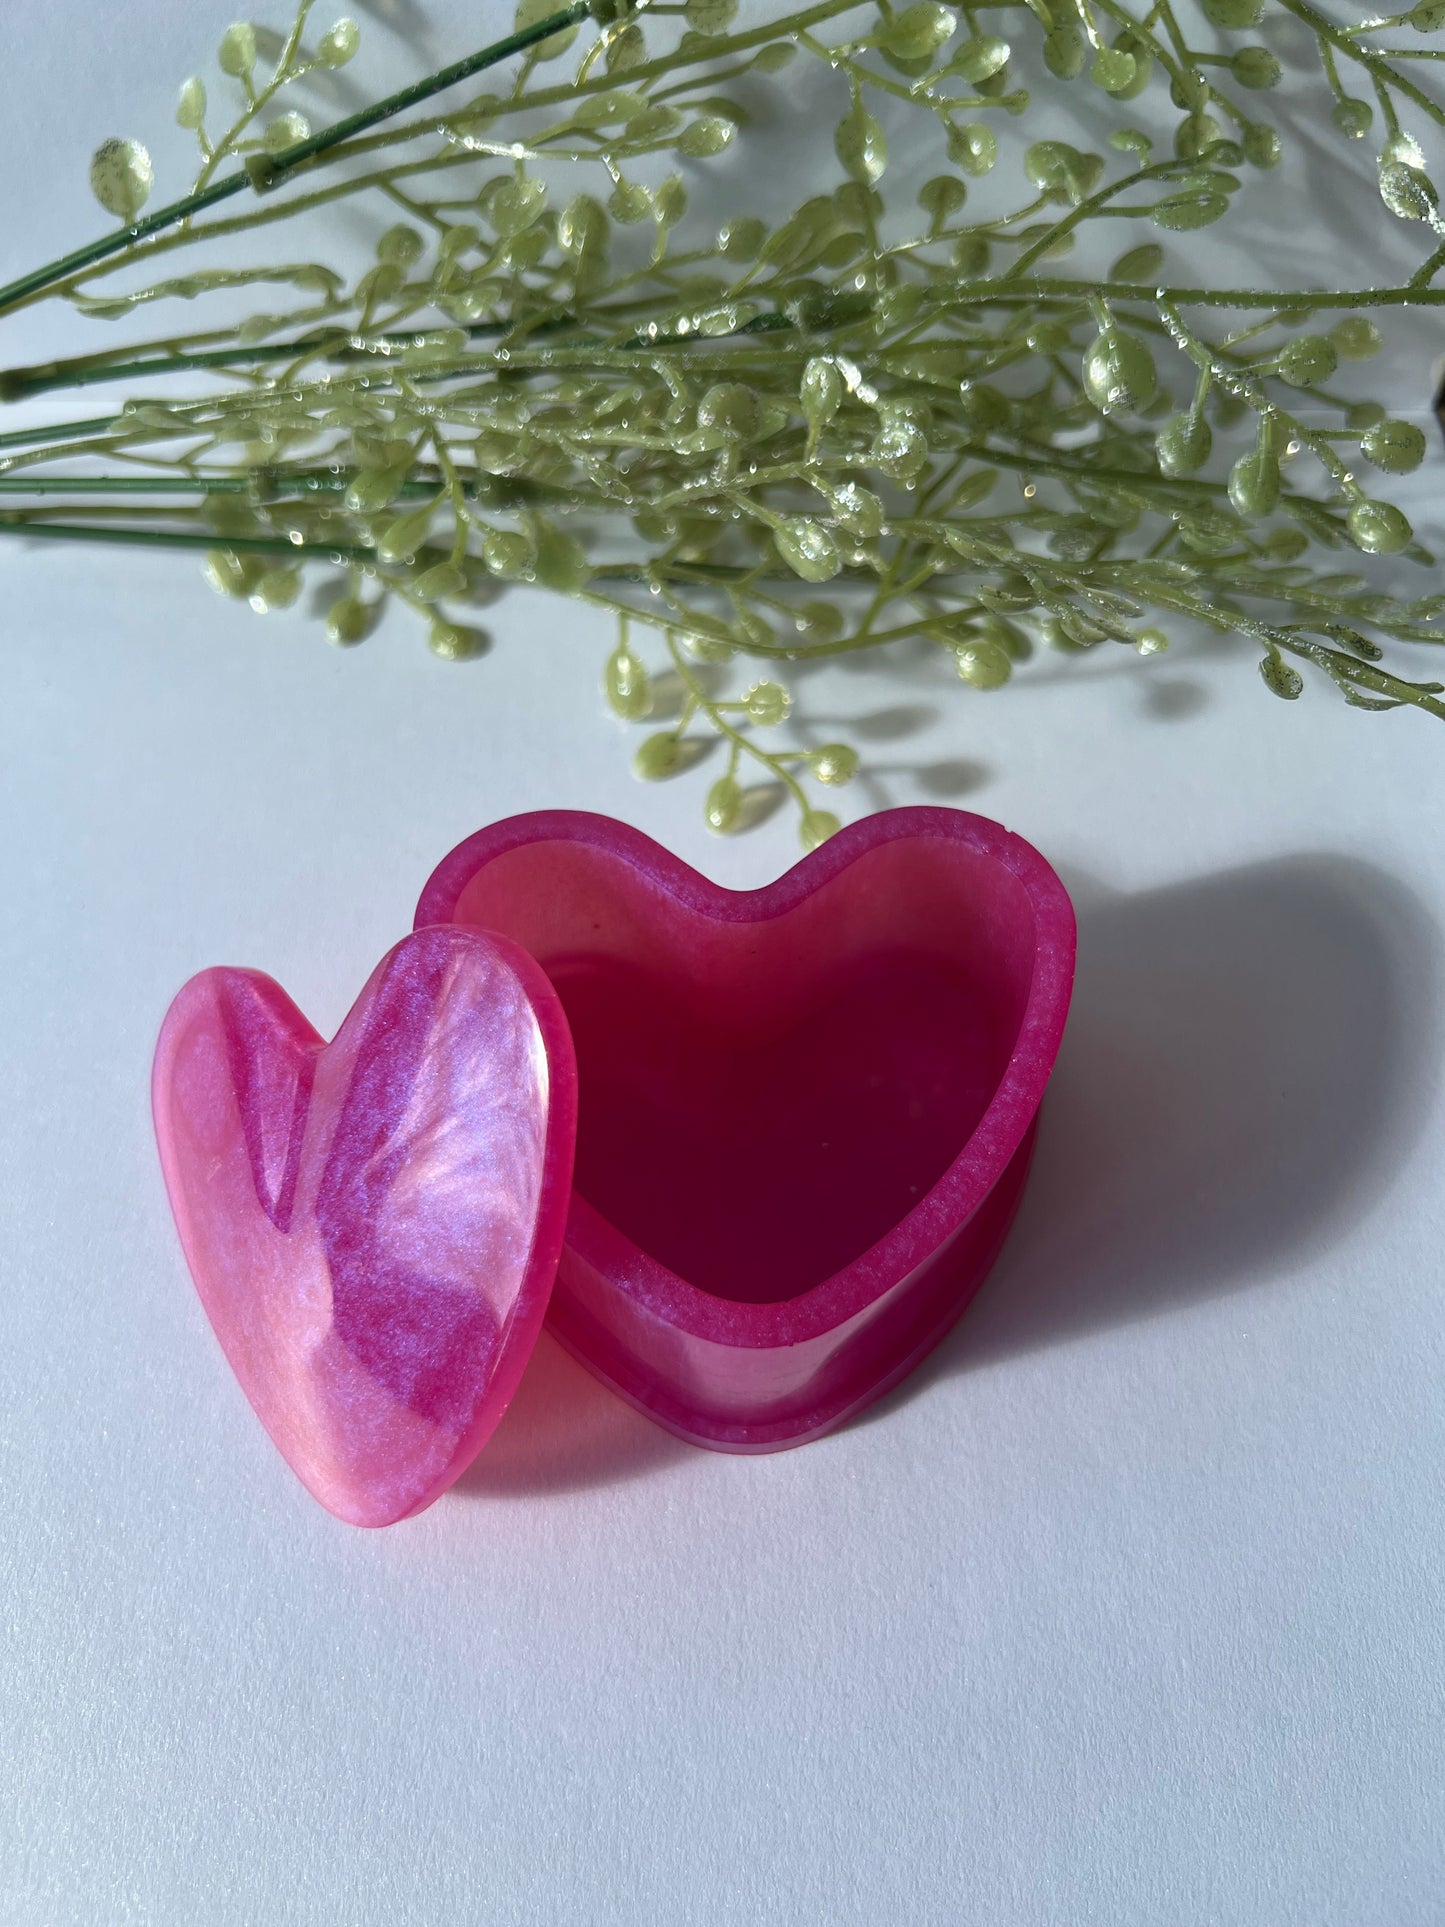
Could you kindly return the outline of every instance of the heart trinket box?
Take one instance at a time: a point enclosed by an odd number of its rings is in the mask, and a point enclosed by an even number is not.
[[[156,1059],[153,1099],[167,1185],[196,1286],[244,1390],[288,1462],[325,1506],[355,1523],[387,1523],[426,1506],[465,1468],[501,1416],[542,1323],[601,1379],[659,1423],[697,1444],[735,1452],[773,1451],[829,1432],[899,1381],[953,1324],[991,1267],[1021,1198],[1040,1102],[1061,1041],[1073,976],[1074,918],[1062,884],[1034,848],[994,823],[960,811],[921,808],[882,812],[841,831],[770,887],[742,894],[715,886],[633,828],[591,814],[536,812],[481,830],[446,857],[421,894],[414,932],[379,965],[333,1042],[324,1045],[275,983],[250,971],[209,970],[183,988],[166,1019]]]

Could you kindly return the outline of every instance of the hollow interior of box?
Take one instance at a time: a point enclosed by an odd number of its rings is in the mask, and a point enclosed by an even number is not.
[[[997,862],[950,840],[918,838],[878,845],[786,913],[748,922],[717,916],[678,900],[655,877],[611,852],[571,841],[523,845],[491,861],[465,887],[455,916],[520,941],[548,971],[564,1006],[578,1056],[580,1097],[575,1189],[624,1236],[696,1287],[733,1302],[775,1303],[813,1287],[860,1257],[914,1208],[964,1149],[996,1091],[1018,1036],[1037,951],[1034,917],[1024,886]]]

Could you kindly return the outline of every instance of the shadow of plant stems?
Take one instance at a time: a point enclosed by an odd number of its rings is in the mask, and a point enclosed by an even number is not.
[[[1017,1224],[990,1280],[954,1331],[905,1384],[858,1422],[882,1422],[907,1399],[971,1369],[1267,1284],[1312,1258],[1378,1208],[1407,1159],[1438,1077],[1440,934],[1409,890],[1370,864],[1333,856],[1298,856],[1127,897],[1079,891],[1080,963],[1068,1033],[1045,1105],[1036,1161]],[[690,1449],[632,1410],[545,1337],[497,1434],[456,1489],[483,1498],[536,1498],[629,1480],[684,1458]]]

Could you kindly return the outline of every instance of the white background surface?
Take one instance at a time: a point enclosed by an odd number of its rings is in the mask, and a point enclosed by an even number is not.
[[[1231,655],[1045,665],[997,699],[900,667],[896,681],[841,671],[805,685],[807,726],[854,716],[881,775],[869,801],[960,800],[1035,839],[1077,893],[1082,947],[1077,1001],[1020,1223],[982,1299],[933,1360],[869,1422],[798,1452],[749,1461],[689,1450],[629,1411],[545,1341],[495,1441],[455,1494],[400,1529],[365,1535],[328,1519],[285,1471],[230,1378],[185,1275],[156,1171],[145,1098],[150,1049],[166,1002],[190,972],[220,960],[266,967],[326,1031],[397,936],[434,861],[480,823],[529,807],[584,806],[632,819],[726,882],[759,883],[794,859],[790,822],[721,844],[699,826],[700,783],[640,788],[594,693],[606,635],[556,602],[518,595],[497,609],[491,658],[448,669],[401,624],[344,658],[298,617],[263,622],[211,596],[188,561],[5,547],[0,695],[0,1049],[0,1927],[395,1927],[449,1923],[1097,1923],[1414,1924],[1445,1919],[1442,1192],[1445,1132],[1439,1065],[1445,809],[1441,726],[1412,714],[1362,718],[1316,690],[1287,708]],[[230,5],[62,3],[9,19],[3,271],[94,230],[83,158],[101,134],[165,128],[175,82],[211,45]],[[474,9],[454,9],[428,53],[475,44]],[[3,358],[40,352],[32,324],[12,324]]]

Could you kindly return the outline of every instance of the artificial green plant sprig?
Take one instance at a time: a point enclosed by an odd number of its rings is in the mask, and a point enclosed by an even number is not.
[[[851,745],[787,746],[787,664],[923,638],[977,691],[1000,688],[1040,641],[1071,651],[1115,641],[1150,656],[1167,646],[1161,616],[1244,637],[1273,693],[1295,698],[1313,669],[1358,707],[1445,710],[1445,685],[1403,675],[1385,649],[1438,641],[1445,596],[1406,600],[1309,558],[1323,548],[1431,560],[1380,479],[1410,471],[1426,452],[1420,429],[1334,392],[1338,366],[1380,346],[1371,310],[1444,306],[1445,225],[1409,116],[1445,125],[1445,109],[1399,62],[1435,50],[1382,42],[1445,25],[1437,0],[1386,21],[1332,22],[1304,0],[1269,0],[1309,27],[1346,142],[1380,133],[1375,164],[1384,207],[1429,237],[1425,258],[1401,286],[1298,290],[1201,283],[1172,269],[1173,237],[1230,222],[1247,177],[1278,163],[1281,137],[1258,106],[1284,78],[1257,0],[1204,0],[1201,19],[1114,0],[1009,0],[958,10],[931,0],[824,0],[739,29],[733,0],[635,6],[628,0],[522,0],[511,35],[361,111],[313,132],[307,85],[354,57],[360,30],[345,19],[316,34],[304,0],[283,37],[240,22],[223,35],[217,62],[233,101],[217,122],[201,76],[182,85],[177,116],[199,148],[189,193],[146,216],[153,164],[136,142],[106,141],[91,164],[94,191],[122,228],[0,289],[0,314],[53,299],[101,322],[198,302],[217,318],[121,346],[0,373],[0,399],[108,384],[169,384],[87,420],[0,434],[0,533],[200,548],[213,585],[265,612],[291,605],[312,562],[338,572],[326,628],[338,645],[361,642],[391,599],[424,615],[433,651],[455,661],[482,649],[473,611],[507,582],[535,583],[612,614],[619,630],[602,682],[615,713],[648,729],[634,761],[646,778],[678,774],[715,738],[724,760],[704,796],[707,822],[725,832],[751,820],[747,770],[793,796],[810,846],[838,826],[826,797],[859,767]],[[835,103],[810,196],[781,220],[744,208],[717,225],[698,208],[696,188],[777,105],[776,75],[813,68]],[[1040,106],[1017,72],[1030,62],[1118,117],[1102,152],[1025,135]],[[359,268],[311,244],[307,216],[358,196],[387,214],[372,258]],[[307,241],[276,266],[227,262],[226,243],[283,221]],[[1110,221],[1135,225],[1105,273],[1057,264]],[[890,143],[935,159],[888,200]],[[1167,148],[1124,110],[1145,94],[1174,118]],[[231,318],[226,303],[279,289],[283,306]]]

